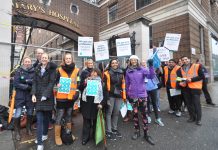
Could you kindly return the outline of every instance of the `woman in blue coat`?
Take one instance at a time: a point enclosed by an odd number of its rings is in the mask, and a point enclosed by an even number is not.
[[[16,109],[14,117],[14,122],[15,136],[16,140],[20,140],[21,139],[20,132],[20,119],[22,111],[24,105],[27,110],[27,123],[26,127],[27,131],[27,134],[32,135],[31,129],[33,110],[34,106],[31,99],[31,94],[30,94],[32,83],[33,78],[34,74],[34,68],[32,67],[32,63],[30,58],[29,57],[25,57],[23,61],[23,65],[16,71],[14,78],[14,84],[13,82],[16,91],[15,102],[15,109]]]

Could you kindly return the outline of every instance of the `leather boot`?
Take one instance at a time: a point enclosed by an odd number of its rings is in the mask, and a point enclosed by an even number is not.
[[[140,136],[140,131],[138,131],[134,132],[134,135],[132,136],[132,140],[135,140],[139,138]]]
[[[18,142],[19,141],[21,140],[20,129],[20,117],[18,118],[14,118],[14,124],[15,138]]]
[[[155,144],[152,138],[150,137],[152,136],[149,136],[147,131],[144,132],[144,137],[147,142],[152,145],[156,145]]]
[[[61,133],[61,126],[59,125],[55,125],[55,141],[56,145],[61,146],[62,144],[61,135],[60,137]]]
[[[72,123],[66,123],[66,126],[69,130],[70,128],[71,133],[72,131]],[[76,138],[72,133],[72,138],[74,142],[76,139]]]
[[[33,117],[30,115],[28,115],[27,118],[26,131],[28,135],[32,136],[33,135],[31,127],[32,123],[32,121]]]

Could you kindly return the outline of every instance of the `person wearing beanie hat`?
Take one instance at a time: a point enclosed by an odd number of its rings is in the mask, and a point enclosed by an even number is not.
[[[142,115],[144,135],[145,140],[149,143],[149,144],[154,145],[154,141],[152,139],[148,134],[148,129],[147,110],[147,93],[145,89],[145,85],[144,82],[145,78],[152,79],[155,77],[155,74],[153,66],[149,66],[149,68],[147,71],[145,68],[141,67],[139,63],[139,59],[136,55],[132,55],[130,58],[130,63],[128,68],[126,72],[126,78],[125,76],[126,86],[126,92],[129,99],[132,99],[133,104],[134,124],[135,132],[131,139],[135,140],[138,139],[140,136],[140,128],[138,116],[138,110],[140,110]]]

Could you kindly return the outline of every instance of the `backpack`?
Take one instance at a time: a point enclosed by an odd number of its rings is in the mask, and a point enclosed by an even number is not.
[[[73,144],[74,141],[72,135],[72,131],[66,127],[65,121],[62,121],[65,123],[62,123],[61,130],[61,137],[62,141],[65,145],[69,145]]]

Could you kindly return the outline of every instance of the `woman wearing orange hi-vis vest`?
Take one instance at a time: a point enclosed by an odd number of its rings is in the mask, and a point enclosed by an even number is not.
[[[115,140],[117,136],[118,137],[122,137],[121,133],[118,130],[117,126],[119,114],[119,112],[121,105],[122,101],[127,99],[126,98],[124,74],[123,70],[119,68],[119,63],[117,59],[112,59],[109,64],[108,68],[104,73],[104,82],[107,88],[107,92],[106,92],[108,96],[106,112],[106,135],[108,139]]]
[[[58,90],[56,96],[56,100],[57,104],[56,106],[57,110],[56,114],[55,133],[55,142],[58,146],[62,145],[62,141],[60,136],[61,132],[61,121],[64,116],[67,128],[71,130],[72,126],[71,120],[72,118],[72,114],[74,103],[78,98],[79,97],[79,93],[77,89],[77,86],[79,69],[75,67],[75,65],[72,59],[72,55],[70,53],[66,53],[63,58],[63,61],[60,68],[58,68],[57,75],[57,81],[56,79]],[[61,87],[67,86],[66,85],[67,80],[71,82],[68,86],[71,86],[69,87],[65,87],[69,89],[69,91],[67,92],[62,91],[59,89],[65,89]],[[74,135],[73,137],[72,136],[73,140],[75,139]]]
[[[190,63],[190,59],[186,56],[185,55],[182,59],[183,64],[179,70],[177,72],[177,76],[181,78],[179,78],[177,79],[178,87],[179,85],[182,89],[182,91],[185,101],[186,101],[189,114],[190,118],[189,117],[188,122],[196,122],[196,125],[201,125],[201,118],[202,114],[200,101],[200,97],[202,86],[202,80],[204,77],[204,75],[201,66],[198,64],[194,64]]]

